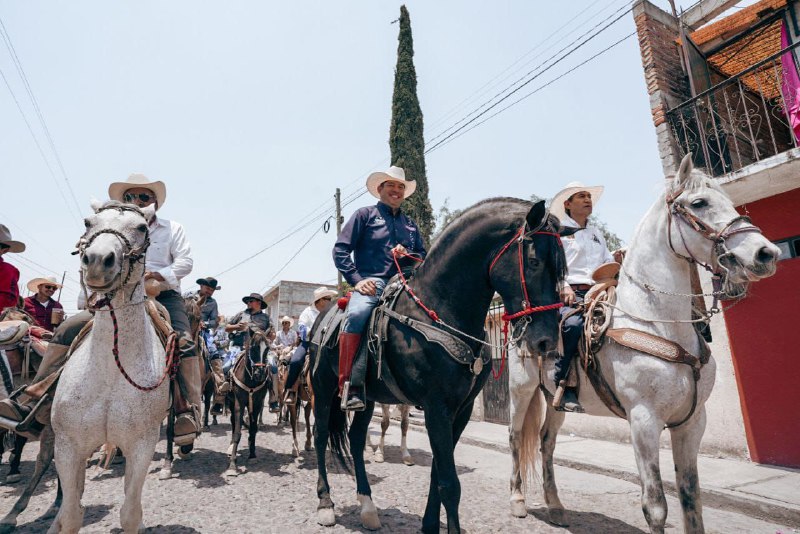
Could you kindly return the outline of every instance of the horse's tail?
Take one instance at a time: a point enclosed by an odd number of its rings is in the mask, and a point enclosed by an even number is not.
[[[539,461],[540,443],[540,433],[544,421],[545,399],[540,389],[537,388],[530,402],[526,411],[520,439],[519,456],[520,474],[525,491],[531,482],[534,486],[539,485],[536,467]]]
[[[336,395],[330,408],[328,424],[330,450],[340,465],[347,473],[352,474],[352,467],[349,458],[350,454],[349,447],[347,416],[346,412],[342,410],[340,406],[341,400],[338,394]]]

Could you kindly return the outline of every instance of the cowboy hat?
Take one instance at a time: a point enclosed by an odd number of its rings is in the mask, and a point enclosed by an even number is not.
[[[8,228],[4,225],[0,224],[0,243],[9,246],[9,252],[16,253],[20,253],[25,251],[26,247],[24,243],[17,241],[13,240],[10,232]]]
[[[43,277],[35,278],[29,281],[27,285],[28,290],[34,293],[38,292],[38,286],[43,284],[54,285],[58,288],[63,287],[57,281],[55,277],[49,276],[47,277]]]
[[[576,181],[569,183],[560,191],[554,196],[550,204],[550,213],[558,217],[563,222],[567,216],[565,211],[564,202],[577,193],[584,191],[589,192],[591,195],[593,206],[597,204],[604,190],[604,186],[587,186],[580,182]]]
[[[166,198],[166,188],[164,183],[160,181],[150,181],[145,175],[138,173],[134,173],[129,176],[125,182],[115,182],[110,184],[108,192],[109,198],[116,201],[123,202],[124,193],[128,190],[134,188],[144,188],[152,190],[156,198],[156,205],[157,209],[162,207]]]
[[[199,285],[204,285],[210,287],[215,290],[222,290],[221,286],[218,286],[218,281],[214,277],[210,277],[200,278],[195,281]]]
[[[314,291],[314,295],[313,297],[312,304],[316,303],[319,300],[328,297],[332,298],[338,295],[337,291],[328,288],[324,286],[321,286]]]
[[[249,295],[242,298],[242,301],[246,304],[251,300],[255,300],[260,301],[262,305],[262,309],[267,307],[267,304],[263,297],[260,293],[254,292]]]
[[[280,320],[280,323],[283,324],[284,322],[288,322],[290,327],[292,326],[294,321],[293,320],[291,317],[287,316],[283,316]]]
[[[386,172],[375,172],[369,175],[366,184],[367,189],[375,198],[381,198],[377,188],[386,181],[394,181],[405,184],[406,188],[404,192],[404,199],[409,197],[415,192],[416,186],[416,181],[410,180],[406,180],[404,170],[396,166],[391,166]]]

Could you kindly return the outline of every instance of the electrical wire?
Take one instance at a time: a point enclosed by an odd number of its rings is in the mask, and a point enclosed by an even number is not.
[[[272,276],[262,288],[261,291],[262,294],[267,290],[274,279],[297,257],[313,239],[317,235],[324,229],[324,225],[320,225],[320,226],[300,247]],[[327,219],[330,220],[331,218]]]

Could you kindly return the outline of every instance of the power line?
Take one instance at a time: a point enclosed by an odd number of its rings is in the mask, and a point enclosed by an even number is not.
[[[428,142],[429,143],[441,137],[448,131],[454,130],[432,146],[425,150],[426,155],[431,151],[506,100],[533,81],[581,48],[610,27],[632,10],[629,6],[624,12],[620,13],[624,6],[612,14],[575,40],[551,56],[535,68],[494,96],[479,107],[468,114]],[[582,41],[581,39],[612,18],[610,22]],[[567,49],[570,49],[550,64],[543,68],[544,65]],[[536,71],[540,71],[529,78],[528,77]],[[497,98],[496,102],[492,103]]]
[[[488,121],[503,112],[554,83],[610,50],[636,34],[635,31],[622,38],[558,76],[526,94],[477,123],[464,130],[461,131],[456,135],[444,140],[430,149],[432,151],[451,142]]]
[[[62,162],[56,146],[32,89],[21,63],[9,34],[1,18],[0,19],[0,32],[3,36],[5,44],[11,55],[18,74],[22,80],[27,93],[32,103],[46,137],[60,169],[68,190],[70,193],[78,214],[81,214],[81,209]]]
[[[272,276],[261,290],[261,293],[264,293],[266,289],[270,287],[270,283],[297,257],[320,231],[322,231],[325,226],[323,223],[300,247]]]

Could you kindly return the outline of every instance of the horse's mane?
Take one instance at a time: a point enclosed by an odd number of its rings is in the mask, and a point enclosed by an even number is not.
[[[135,212],[143,217],[145,217],[143,210],[134,204],[126,203],[115,200],[106,200],[100,207],[98,211],[109,209],[115,209]]]
[[[497,219],[497,227],[507,231],[511,237],[511,233],[519,229],[535,202],[511,197],[495,197],[483,200],[465,209],[448,224],[431,246],[426,263],[451,247],[455,241],[462,237],[464,233],[479,223],[484,223],[489,217]],[[560,283],[567,277],[567,267],[563,249],[555,238],[536,239],[537,252],[552,260],[546,263],[552,269],[552,273]],[[557,233],[560,224],[557,218],[548,212],[546,222],[539,230],[547,232]],[[497,249],[501,247],[505,243],[499,243]]]

